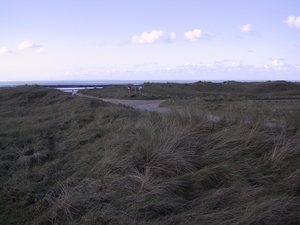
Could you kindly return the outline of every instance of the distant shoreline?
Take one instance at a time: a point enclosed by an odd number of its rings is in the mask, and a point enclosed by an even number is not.
[[[68,81],[4,81],[0,82],[0,88],[7,87],[12,87],[24,85],[39,85],[44,87],[55,88],[90,88],[97,87],[95,88],[110,86],[121,86],[129,84],[134,85],[140,85],[147,82],[154,83],[171,83],[186,84],[198,82],[210,82],[215,83],[238,82],[244,83],[263,82],[275,82],[279,81],[288,82],[294,82],[298,83],[300,80],[290,80],[292,81],[286,80],[98,80],[92,81],[86,80],[88,81],[80,80],[73,80]]]
[[[11,87],[23,85],[35,85],[35,84],[46,87],[57,88],[74,88],[79,87],[77,88],[86,87],[96,87],[115,86],[128,85],[126,84],[139,85],[148,82],[152,82],[165,83],[169,82],[182,83],[193,83],[198,81],[196,80],[71,80],[69,81],[4,81],[0,82],[0,87]]]

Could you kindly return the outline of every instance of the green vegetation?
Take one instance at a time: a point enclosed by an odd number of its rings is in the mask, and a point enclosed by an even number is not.
[[[203,82],[200,81],[192,84],[164,83],[149,83],[149,82],[142,84],[143,90],[138,92],[138,86],[132,86],[130,93],[127,89],[127,85],[123,86],[107,86],[101,89],[81,90],[81,93],[97,97],[106,98],[139,99],[191,99],[200,98],[207,101],[219,99],[224,100],[242,100],[249,99],[247,100],[270,99],[287,99],[300,98],[300,83],[296,82],[274,81],[276,82],[239,82],[229,81],[221,83]]]
[[[137,110],[120,105],[115,105],[98,100],[75,96],[56,90],[35,86],[24,86],[0,89],[0,224],[300,224],[300,219],[300,102],[257,102],[246,100],[258,96],[262,99],[284,96],[289,98],[299,95],[298,83],[278,82],[280,87],[274,82],[258,84],[250,83],[251,90],[245,91],[246,84],[234,84],[238,91],[219,89],[212,83],[206,84],[214,87],[199,91],[203,81],[189,85],[167,84],[173,92],[162,92],[158,84],[143,84],[144,91],[155,97],[169,95],[170,99],[161,105],[172,108],[169,113],[162,113]],[[85,94],[103,95],[103,90],[86,91]],[[110,87],[110,90],[124,89],[124,87]],[[273,85],[276,90],[264,85]],[[246,92],[251,97],[244,98]],[[292,85],[297,85],[291,90]]]

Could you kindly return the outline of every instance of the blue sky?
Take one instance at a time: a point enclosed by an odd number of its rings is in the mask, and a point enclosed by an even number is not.
[[[300,80],[300,1],[296,0],[212,0],[208,1],[196,0],[95,0],[0,0],[0,81],[49,80],[203,80]]]

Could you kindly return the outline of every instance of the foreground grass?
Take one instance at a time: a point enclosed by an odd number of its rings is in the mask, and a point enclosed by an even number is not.
[[[25,86],[0,90],[0,224],[300,224],[300,153],[299,108],[297,104],[288,110],[278,106],[276,113],[260,103],[252,103],[245,109],[245,103],[228,105],[225,111],[212,107],[192,107],[193,103],[167,114],[134,110],[120,105],[113,105],[100,101],[71,96],[62,92],[35,86]],[[265,123],[276,115],[284,123],[272,127]],[[221,119],[213,122],[209,115],[220,113]]]

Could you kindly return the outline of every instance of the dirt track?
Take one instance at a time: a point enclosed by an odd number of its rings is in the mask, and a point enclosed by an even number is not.
[[[165,112],[169,110],[166,108],[162,108],[158,107],[160,103],[164,102],[166,100],[122,100],[118,99],[102,98],[95,97],[91,96],[83,95],[78,93],[76,95],[89,98],[102,100],[108,102],[110,102],[116,104],[121,104],[138,109],[152,111]]]

